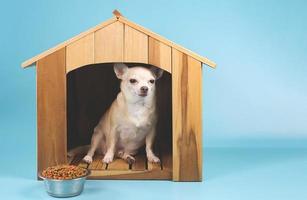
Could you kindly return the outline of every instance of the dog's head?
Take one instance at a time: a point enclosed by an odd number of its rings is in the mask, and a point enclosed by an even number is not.
[[[139,67],[139,66],[128,68],[128,66],[124,64],[115,64],[114,66],[114,70],[116,75],[120,80],[121,78],[121,90],[125,95],[126,97],[135,99],[138,98],[144,98],[153,96],[155,92],[155,84],[156,80],[160,78],[164,71],[155,67],[151,67],[150,69],[143,67]]]

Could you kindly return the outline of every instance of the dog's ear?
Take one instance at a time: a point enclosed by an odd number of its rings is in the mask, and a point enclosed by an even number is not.
[[[151,71],[154,75],[156,80],[160,78],[161,78],[161,77],[163,74],[164,70],[161,69],[153,66],[150,68]]]
[[[114,66],[114,71],[116,75],[119,79],[122,79],[123,75],[128,71],[128,66],[123,63],[116,63]]]

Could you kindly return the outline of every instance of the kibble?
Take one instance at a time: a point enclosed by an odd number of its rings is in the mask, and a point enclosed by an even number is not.
[[[64,180],[78,178],[83,176],[86,175],[87,171],[86,169],[77,166],[71,165],[59,165],[55,166],[49,167],[42,172],[42,176],[45,178],[51,179]]]

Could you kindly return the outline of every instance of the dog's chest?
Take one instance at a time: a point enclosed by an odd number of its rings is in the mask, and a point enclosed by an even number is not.
[[[130,109],[127,116],[127,119],[123,120],[118,129],[120,136],[123,142],[136,142],[141,141],[145,138],[153,124],[154,117],[152,112],[151,109],[145,107],[139,106],[141,107],[135,107]]]
[[[145,107],[136,107],[129,110],[128,118],[131,124],[137,128],[143,128],[151,124],[152,118],[151,120],[152,113],[150,109]]]

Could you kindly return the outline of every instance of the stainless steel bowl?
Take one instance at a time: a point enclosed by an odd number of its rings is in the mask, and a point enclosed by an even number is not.
[[[82,193],[84,186],[85,181],[88,176],[89,176],[90,172],[88,169],[86,175],[83,176],[78,178],[66,180],[62,180],[52,179],[45,178],[40,175],[40,179],[41,177],[43,179],[45,188],[47,193],[52,196],[55,197],[69,197],[76,196]]]

